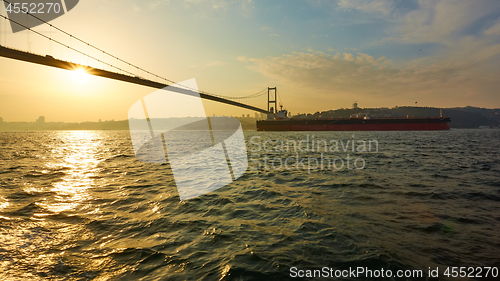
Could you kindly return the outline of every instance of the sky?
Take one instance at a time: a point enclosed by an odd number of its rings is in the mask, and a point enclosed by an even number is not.
[[[500,0],[374,0],[370,1],[358,0],[261,1],[253,0],[105,0],[82,0],[70,13],[51,21],[54,25],[114,55],[168,79],[179,82],[195,78],[199,89],[215,94],[235,97],[253,94],[269,87],[277,87],[282,103],[293,114],[306,113],[351,107],[355,101],[361,107],[419,106],[446,107],[474,106],[500,109]],[[50,68],[0,57],[0,116],[6,121],[34,121],[41,115],[48,121],[78,122],[104,120],[125,120],[131,105],[156,89],[95,77],[79,77],[70,71]],[[0,24],[0,43],[5,46],[99,67],[103,66],[27,31],[14,34],[2,18]],[[46,26],[38,26],[37,31],[130,71],[127,67]],[[207,115],[255,115],[251,111],[205,101]],[[250,103],[261,108],[267,108],[265,95]]]

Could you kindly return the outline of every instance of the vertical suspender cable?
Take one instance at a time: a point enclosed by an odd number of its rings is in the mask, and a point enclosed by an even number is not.
[[[7,27],[8,20],[7,18],[8,14],[6,8],[5,11],[5,21],[3,21],[4,30],[3,28],[4,41],[3,43],[6,47],[7,43],[6,41]],[[2,6],[2,11],[5,6],[5,2]],[[2,1],[3,3],[3,0]]]
[[[32,52],[31,47],[30,32],[31,29],[29,27],[27,30],[28,49],[28,52]],[[28,12],[26,13],[27,17],[27,26],[29,26],[29,14]]]
[[[68,61],[72,61],[71,58],[71,52],[70,48],[71,44],[71,35],[70,37],[70,44],[68,46]]]
[[[49,24],[50,28],[49,26],[50,40],[49,38],[50,44],[50,55],[52,55],[52,36],[51,38],[52,32],[52,26],[53,25]]]
[[[2,31],[1,29],[2,34],[0,34],[1,38],[0,36],[0,45],[2,45],[3,33],[4,31],[6,34],[6,28],[3,26],[5,26],[4,23],[5,23],[2,19]],[[2,11],[2,16],[3,14],[3,6],[5,5],[2,5],[2,7],[0,11]]]

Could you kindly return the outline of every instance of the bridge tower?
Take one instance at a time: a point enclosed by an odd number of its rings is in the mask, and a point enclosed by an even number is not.
[[[272,88],[268,87],[268,112],[271,113],[276,113],[277,111],[277,89],[276,87]],[[270,98],[272,98],[272,91],[274,91],[274,100]],[[274,108],[269,106],[271,105],[269,104],[274,104]]]

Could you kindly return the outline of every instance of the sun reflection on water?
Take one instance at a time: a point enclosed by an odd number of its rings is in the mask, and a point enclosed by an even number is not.
[[[80,267],[97,270],[103,267],[110,258],[104,258],[100,260],[84,259],[73,259],[72,248],[80,243],[93,240],[95,235],[80,219],[92,209],[91,202],[94,198],[91,194],[91,189],[99,185],[99,165],[105,158],[104,137],[102,132],[84,131],[60,131],[39,134],[43,140],[42,146],[35,137],[33,143],[22,147],[27,151],[37,151],[36,162],[27,162],[31,158],[20,158],[14,167],[28,166],[18,177],[20,187],[26,196],[22,199],[17,196],[0,194],[0,229],[0,280],[43,280],[48,276],[68,271],[74,267]]]
[[[48,199],[38,203],[43,208],[55,213],[75,210],[79,205],[92,198],[88,192],[95,182],[94,178],[97,174],[99,170],[96,166],[103,160],[97,156],[102,148],[102,139],[97,132],[89,131],[69,131],[65,132],[58,132],[58,138],[61,142],[52,149],[53,161],[45,164],[48,169],[52,170],[63,171],[64,175],[59,181],[52,183],[53,188],[49,191],[57,193],[52,200]]]
[[[8,201],[5,197],[1,196],[0,197],[0,211],[2,211],[2,210],[7,208],[9,206],[9,202]],[[5,217],[0,215],[0,220],[5,219],[3,220],[8,220],[11,218]]]

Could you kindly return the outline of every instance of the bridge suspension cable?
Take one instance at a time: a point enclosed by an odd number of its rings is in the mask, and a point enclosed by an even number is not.
[[[52,49],[52,42],[60,45],[78,53],[88,58],[108,66],[116,70],[127,74],[131,76],[140,78],[139,71],[147,74],[159,79],[163,80],[174,85],[176,82],[167,78],[160,76],[111,54],[96,46],[87,42],[86,41],[67,32],[58,27],[47,22],[31,13],[26,12],[27,16],[30,16],[49,26],[50,28],[50,36],[45,35],[29,27],[11,19],[5,15],[0,15],[2,17],[6,20],[14,23],[24,28],[28,31],[28,36],[30,31],[49,40],[51,43],[50,49]],[[87,46],[87,53],[76,49],[70,46],[52,38],[52,29],[60,32],[70,37],[70,45],[73,39],[82,43]],[[215,94],[205,91],[198,91],[201,93],[230,100],[239,100],[255,98],[264,95],[267,89],[263,90],[247,96],[234,97]],[[103,60],[105,55],[125,64],[137,70],[137,75],[131,72],[106,62]],[[96,50],[103,54],[103,58],[102,60],[88,54],[88,47]],[[183,88],[190,90],[196,90],[183,85]],[[6,0],[1,0],[8,4],[12,3]],[[7,26],[5,29],[5,34],[6,32]]]
[[[266,94],[267,88],[253,94],[246,96],[234,97],[230,97],[222,96],[225,98],[234,100],[243,99],[247,99],[254,98],[265,95]]]
[[[82,52],[71,47],[65,44],[51,38],[24,25],[8,18],[2,15],[0,15],[2,17],[23,27],[45,38],[49,39],[49,40],[68,48],[89,58],[93,59],[97,61],[107,65],[120,71],[133,75],[132,73],[117,67],[105,62],[98,59]]]

